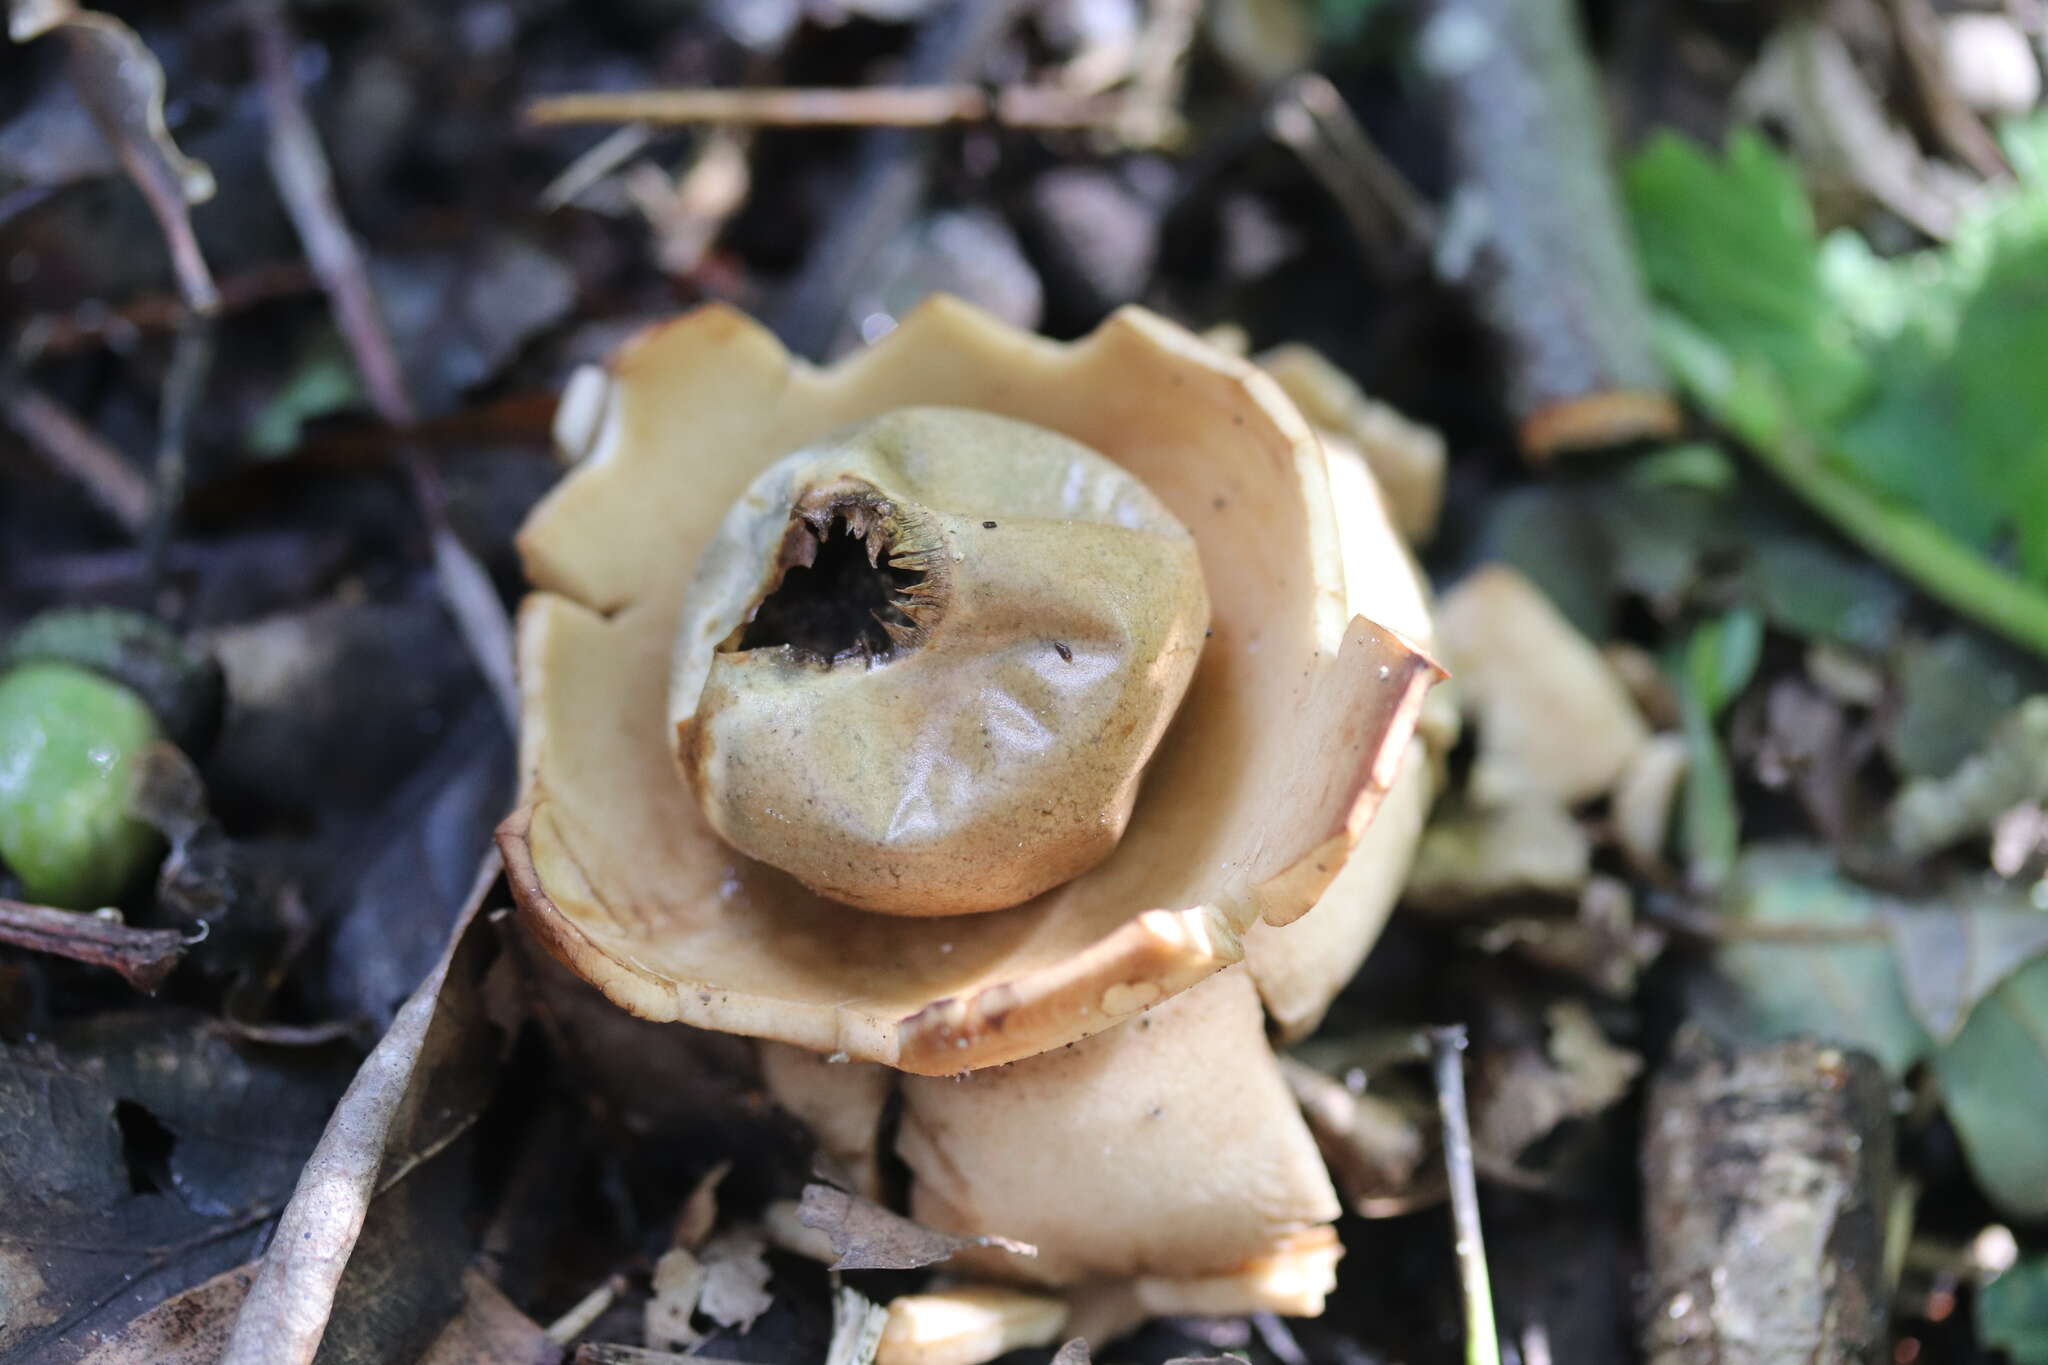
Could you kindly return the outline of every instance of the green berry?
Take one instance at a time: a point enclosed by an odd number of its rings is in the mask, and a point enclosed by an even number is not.
[[[161,735],[154,713],[133,691],[92,671],[65,663],[35,661],[0,674],[0,859],[19,877],[30,900],[72,908],[90,908],[110,902],[125,890],[159,846],[159,835],[129,814],[133,758]]]

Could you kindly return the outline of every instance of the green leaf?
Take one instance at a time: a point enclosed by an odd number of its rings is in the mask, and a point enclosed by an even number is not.
[[[1763,617],[1756,611],[1747,607],[1734,609],[1695,628],[1684,643],[1683,682],[1689,694],[1700,702],[1709,718],[1717,718],[1751,681],[1760,658],[1764,631]]]
[[[2048,1087],[2048,960],[2037,960],[2010,978],[1972,1011],[1959,1036],[1936,1054],[1934,1063],[1949,1117],[1956,1130],[1973,1173],[1990,1200],[2010,1216],[2028,1219],[2048,1218]]]
[[[1869,930],[1869,941],[1731,941],[1716,951],[1715,966],[1739,991],[1744,1022],[1763,1038],[1814,1036],[1868,1050],[1896,1077],[1925,1054],[1931,1043],[1908,1002],[1891,943],[1884,935],[1873,896],[1838,875],[1826,850],[1796,845],[1759,845],[1746,852],[1720,903],[1721,913],[1751,924],[1826,932]]]
[[[1794,167],[1758,135],[1744,129],[1731,137],[1725,156],[1717,160],[1696,144],[1668,132],[1654,137],[1626,168],[1624,186],[1646,276],[1654,292],[1736,359],[1760,361],[1777,376],[1797,412],[1808,421],[1823,421],[1845,410],[1865,386],[1867,365],[1823,283],[1813,219]]]
[[[1880,896],[1839,876],[1825,850],[1796,845],[1762,845],[1747,851],[1721,898],[1720,910],[1733,921],[1778,933],[1778,938],[1733,938],[1716,951],[1715,966],[1737,994],[1737,1025],[1763,1037],[1815,1036],[1867,1049],[1895,1076],[1931,1056],[1947,1110],[1980,1187],[2009,1217],[2048,1218],[2048,1084],[2048,913],[2018,909],[2018,893],[1989,879],[1957,883],[1919,903]],[[1783,932],[1811,933],[1806,943]]]
[[[1893,944],[1907,1001],[1924,1028],[1941,1044],[1953,1042],[1981,1003],[2010,979],[2048,955],[2048,914],[2032,908],[2024,895],[1988,877],[1975,887],[1960,885],[1939,905],[1884,904],[1879,913]]]
[[[1958,325],[1952,365],[1958,424],[1954,445],[1962,478],[1972,481],[1983,503],[2014,518],[2023,572],[2037,581],[2048,579],[2048,382],[2048,272],[2048,231],[2012,242],[1996,253],[1981,282],[1965,306]]]
[[[1977,1293],[1975,1303],[1976,1330],[1982,1346],[2005,1351],[2012,1365],[2048,1365],[2048,1255],[2024,1258]]]
[[[1887,759],[1906,778],[1944,778],[1984,745],[1996,726],[2030,693],[2048,692],[2048,671],[2039,662],[1974,631],[1953,630],[1932,638],[1911,640],[1901,647],[1891,669],[1897,690],[1897,704],[1891,708],[1881,737]]]
[[[2039,652],[2048,651],[2048,553],[2048,384],[2048,264],[2048,119],[2036,119],[2008,137],[2022,148],[2023,183],[1968,216],[1948,250],[1883,261],[1852,235],[1837,234],[1821,247],[1791,165],[1754,133],[1737,134],[1720,159],[1670,134],[1653,140],[1626,170],[1626,187],[1646,275],[1660,303],[1655,335],[1660,355],[1681,383],[1797,493],[1859,543],[1944,602]]]
[[[1628,467],[1627,482],[1632,486],[1645,489],[1679,488],[1712,495],[1724,495],[1734,490],[1739,475],[1732,460],[1719,447],[1707,442],[1689,442],[1664,448],[1643,456]]]
[[[1746,594],[1776,628],[1806,640],[1829,640],[1869,653],[1883,652],[1893,645],[1905,615],[1908,596],[1898,581],[1866,558],[1845,553],[1816,538],[1763,527],[1755,532],[1744,573]]]
[[[1679,813],[1680,839],[1694,884],[1709,888],[1719,886],[1733,868],[1740,844],[1740,815],[1732,775],[1714,723],[1722,711],[1751,680],[1760,657],[1763,635],[1762,617],[1751,608],[1738,608],[1694,628],[1678,651],[1677,666],[1670,670],[1678,687],[1682,728],[1687,747],[1688,767]]]
[[[362,392],[355,370],[337,335],[328,331],[308,347],[281,388],[253,416],[244,435],[252,451],[268,456],[285,455],[298,445],[304,423],[347,409],[361,400]]]

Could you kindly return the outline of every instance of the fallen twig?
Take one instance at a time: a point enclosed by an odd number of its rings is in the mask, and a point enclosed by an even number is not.
[[[152,581],[159,577],[187,482],[186,447],[192,414],[201,399],[214,357],[214,312],[200,310],[188,300],[188,316],[177,330],[171,361],[164,380],[160,402],[155,462],[155,508],[145,535],[145,562]]]
[[[1182,129],[1179,108],[1188,51],[1194,38],[1202,6],[1199,0],[1152,0],[1133,53],[1130,84],[1114,126],[1127,146],[1162,146],[1177,140]]]
[[[1943,150],[1987,180],[2011,180],[2012,170],[1996,140],[1981,118],[1955,93],[1943,69],[1941,21],[1929,0],[1889,0],[1886,6],[1900,54],[1907,87],[1918,106],[1921,122]]]
[[[164,290],[140,295],[114,308],[96,302],[64,313],[39,314],[24,325],[22,334],[34,337],[34,353],[39,357],[68,355],[96,345],[126,346],[145,333],[176,332],[193,316],[181,296]],[[318,285],[303,263],[283,262],[256,266],[217,280],[221,304],[216,317],[305,293]]]
[[[80,484],[113,519],[132,534],[140,534],[149,523],[153,497],[149,482],[114,449],[57,402],[38,391],[16,382],[0,386],[0,412],[11,427],[55,468]]]
[[[1013,86],[992,92],[972,83],[943,85],[846,88],[756,87],[732,89],[705,88],[580,92],[538,98],[528,103],[522,115],[532,125],[613,124],[669,125],[726,124],[760,127],[852,127],[926,129],[962,123],[988,123],[1025,130],[1067,130],[1115,126],[1127,103],[1116,96],[1086,95],[1049,87]]]
[[[152,995],[177,966],[193,940],[176,930],[136,928],[114,919],[0,898],[0,943],[116,971],[136,990]]]
[[[1649,308],[1610,169],[1607,139],[1592,68],[1577,31],[1576,7],[1567,0],[1425,0],[1414,51],[1446,117],[1457,188],[1436,245],[1436,264],[1445,277],[1465,287],[1502,347],[1508,403],[1524,452],[1533,458],[1676,433],[1681,419],[1653,349]]]
[[[580,1336],[608,1310],[627,1286],[624,1274],[614,1273],[580,1299],[545,1329],[547,1337],[558,1344],[566,1346]]]
[[[144,527],[148,566],[157,569],[179,509],[185,474],[184,446],[190,417],[210,371],[213,348],[209,320],[220,309],[221,297],[194,230],[189,206],[214,194],[211,171],[182,153],[168,133],[164,116],[165,77],[161,66],[133,30],[114,17],[64,2],[16,12],[12,33],[17,41],[44,31],[56,33],[66,45],[70,83],[158,223],[187,312],[161,397],[152,515]]]
[[[1443,1126],[1444,1163],[1449,1184],[1456,1237],[1455,1246],[1465,1318],[1467,1365],[1501,1365],[1479,1210],[1471,1137],[1461,1061],[1468,1039],[1463,1024],[1428,1030],[1433,1075]]]
[[[911,130],[878,127],[864,136],[851,186],[810,251],[804,267],[770,312],[774,329],[793,352],[821,359],[842,333],[850,299],[870,273],[880,248],[900,235],[919,205],[926,178],[926,144]],[[1011,24],[1023,0],[954,0],[921,30],[906,65],[906,79],[915,86],[953,86],[979,72],[984,53]]]
[[[1334,200],[1361,247],[1368,263],[1384,280],[1396,277],[1426,253],[1436,231],[1435,215],[1401,173],[1380,152],[1334,86],[1320,74],[1305,73],[1284,83],[1266,110],[1265,125],[1269,134],[1296,154]]]
[[[193,312],[210,313],[219,306],[219,294],[193,229],[189,205],[212,197],[214,180],[204,165],[183,156],[169,136],[164,123],[164,76],[162,68],[131,28],[114,17],[65,4],[53,6],[50,28],[66,42],[70,77],[80,99],[159,223],[182,295]]]
[[[1643,1150],[1645,1239],[1653,1284],[1643,1318],[1643,1346],[1652,1365],[1698,1361],[1861,1360],[1878,1358],[1886,1341],[1885,1226],[1890,1206],[1893,1139],[1889,1089],[1879,1065],[1867,1055],[1804,1040],[1742,1048],[1720,1048],[1693,1028],[1681,1036],[1651,1090]]]
[[[340,210],[329,163],[307,110],[292,66],[290,34],[278,0],[250,0],[248,14],[254,57],[269,118],[271,171],[315,273],[327,295],[371,403],[384,420],[400,430],[411,430],[418,414],[371,285],[364,257]],[[437,577],[445,601],[479,669],[510,723],[516,724],[519,708],[509,620],[488,576],[449,526],[439,478],[410,441],[401,444],[401,458],[430,538]]]

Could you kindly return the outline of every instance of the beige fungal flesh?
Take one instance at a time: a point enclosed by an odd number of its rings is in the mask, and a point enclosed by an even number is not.
[[[915,406],[892,411],[775,462],[738,499],[704,553],[684,604],[669,707],[684,773],[714,831],[737,850],[785,870],[826,898],[868,910],[924,917],[1014,906],[1101,863],[1123,834],[1147,762],[1191,679],[1209,618],[1194,541],[1154,496],[1119,466],[1056,432],[987,413]]]
[[[1404,881],[1456,719],[1419,733],[1433,627],[1424,583],[1394,524],[1434,512],[1433,465],[1404,466],[1390,504],[1364,438],[1321,441],[1271,378],[1135,308],[1073,345],[1053,345],[941,299],[848,363],[816,371],[729,309],[706,308],[645,334],[566,393],[556,433],[575,469],[529,520],[519,542],[535,590],[520,613],[522,801],[499,835],[524,922],[566,965],[635,1014],[758,1036],[768,1090],[814,1131],[821,1159],[855,1189],[881,1193],[880,1139],[893,1097],[912,1214],[945,1232],[1031,1242],[1038,1256],[970,1249],[950,1269],[1063,1290],[945,1287],[892,1302],[878,1365],[974,1365],[1014,1346],[1080,1333],[1100,1341],[1157,1313],[1317,1313],[1335,1281],[1337,1198],[1268,1040],[1310,1030],[1369,948]],[[899,808],[922,781],[936,838],[921,843]],[[777,1242],[822,1252],[789,1208],[768,1215]],[[979,731],[1000,710],[1032,722],[984,749]]]
[[[791,360],[767,334],[728,309],[706,308],[645,334],[617,355],[603,384],[579,379],[558,435],[579,465],[532,515],[519,542],[535,590],[521,610],[522,797],[499,837],[524,921],[557,956],[627,1009],[938,1076],[1028,1057],[1110,1028],[1244,958],[1252,925],[1293,923],[1329,889],[1402,764],[1434,666],[1398,633],[1355,614],[1363,601],[1420,602],[1404,553],[1387,556],[1386,591],[1347,583],[1343,519],[1321,447],[1272,382],[1141,310],[1125,310],[1084,341],[1062,346],[1013,331],[955,302],[936,301],[854,360],[821,372]],[[1148,492],[1193,541],[1211,622],[1184,699],[1141,784],[1122,838],[1101,862],[1016,906],[939,920],[860,914],[721,839],[676,761],[670,680],[694,571],[732,508],[775,462],[885,413],[912,407],[962,408],[1032,424],[1098,453]],[[745,603],[755,602],[783,555],[751,559]],[[850,683],[896,671],[896,664],[829,670]]]

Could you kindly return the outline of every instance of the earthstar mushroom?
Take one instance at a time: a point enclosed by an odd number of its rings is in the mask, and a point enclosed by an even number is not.
[[[968,1269],[1059,1288],[1101,1330],[1161,1311],[1318,1311],[1334,1265],[1337,1201],[1266,1040],[1268,1014],[1289,1034],[1310,1028],[1363,955],[1400,886],[1431,791],[1416,720],[1431,681],[1425,591],[1362,462],[1330,456],[1271,379],[1145,311],[1125,308],[1083,341],[1055,345],[938,298],[874,346],[827,370],[805,366],[740,314],[714,305],[644,333],[565,393],[556,436],[576,467],[531,516],[518,541],[534,590],[520,611],[522,797],[498,835],[524,924],[564,963],[632,1013],[766,1039],[770,1088],[822,1124],[830,1155],[867,1186],[885,1099],[901,1089],[912,1214],[946,1232],[1033,1242],[1038,1258],[971,1252]],[[799,1066],[793,1049],[837,1060]]]

